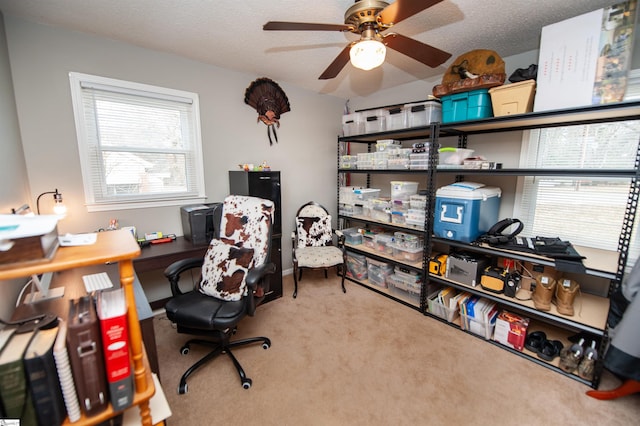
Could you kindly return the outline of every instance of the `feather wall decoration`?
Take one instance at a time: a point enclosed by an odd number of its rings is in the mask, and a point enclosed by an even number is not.
[[[276,127],[280,127],[279,121],[281,114],[290,111],[290,105],[287,96],[281,87],[275,82],[268,78],[264,77],[253,81],[245,91],[244,101],[258,112],[258,121],[262,121],[267,127],[267,132],[270,144],[273,145],[272,134],[276,142],[278,142],[277,138]]]

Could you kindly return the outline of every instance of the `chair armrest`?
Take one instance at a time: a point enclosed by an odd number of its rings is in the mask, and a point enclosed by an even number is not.
[[[164,274],[168,279],[170,283],[172,295],[176,296],[184,293],[179,288],[180,275],[184,272],[196,268],[201,268],[204,262],[204,258],[190,258],[177,261],[171,264],[164,270]]]
[[[272,274],[276,271],[276,267],[274,263],[269,262],[253,268],[249,270],[245,279],[248,289],[246,311],[249,316],[253,316],[257,306],[264,298],[264,294],[269,291],[269,286],[267,285],[260,297],[254,296],[254,293],[258,287],[259,283],[263,281],[268,275]]]
[[[346,237],[342,231],[340,230],[333,230],[334,234],[338,237],[338,242],[337,246],[342,249],[343,249],[346,241]]]
[[[265,263],[261,265],[250,269],[247,274],[246,281],[247,285],[251,291],[255,291],[260,281],[268,274],[272,274],[275,272],[276,268],[274,263]]]

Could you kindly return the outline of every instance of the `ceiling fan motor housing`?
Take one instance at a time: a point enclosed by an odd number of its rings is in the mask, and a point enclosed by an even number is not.
[[[377,14],[382,10],[389,5],[389,3],[381,0],[357,0],[354,5],[349,8],[345,13],[345,25],[351,25],[358,30],[363,24],[369,23],[369,24],[377,22]]]

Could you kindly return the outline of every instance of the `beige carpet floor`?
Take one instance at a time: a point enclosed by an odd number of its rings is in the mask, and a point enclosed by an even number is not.
[[[193,425],[469,425],[632,425],[640,420],[640,394],[611,401],[599,401],[584,395],[589,387],[485,342],[353,283],[347,282],[347,293],[343,294],[334,275],[326,280],[314,272],[306,274],[300,285],[297,299],[291,298],[293,283],[291,275],[284,278],[284,297],[260,306],[255,317],[245,319],[240,325],[236,337],[264,335],[272,339],[272,347],[264,351],[258,344],[234,351],[253,383],[249,390],[243,389],[230,359],[223,355],[190,377],[187,395],[176,394],[180,376],[204,352],[196,347],[186,356],[180,355],[179,349],[188,336],[178,334],[163,313],[154,318],[162,385],[173,414],[167,421],[170,426]],[[599,388],[608,389],[619,384],[613,376],[606,375]]]

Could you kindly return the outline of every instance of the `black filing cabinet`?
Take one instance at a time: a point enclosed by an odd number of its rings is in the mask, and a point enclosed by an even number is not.
[[[265,301],[273,300],[282,296],[282,268],[281,253],[282,247],[281,243],[282,235],[281,204],[281,194],[280,171],[237,171],[229,171],[229,176],[230,194],[237,195],[245,195],[268,199],[274,202],[275,206],[275,210],[274,221],[272,231],[271,260],[276,266],[276,272],[272,275],[270,283],[270,291],[267,295]]]

